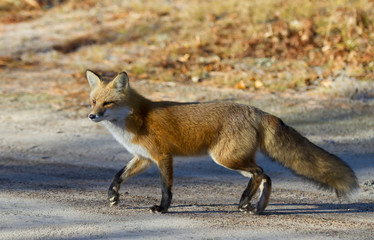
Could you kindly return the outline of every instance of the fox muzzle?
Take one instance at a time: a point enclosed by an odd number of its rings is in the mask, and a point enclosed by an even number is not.
[[[99,121],[103,120],[103,114],[96,114],[90,113],[88,116],[89,119],[95,122],[99,122]]]

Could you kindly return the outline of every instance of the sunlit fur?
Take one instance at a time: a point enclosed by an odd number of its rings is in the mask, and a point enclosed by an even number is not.
[[[297,174],[317,183],[322,187],[334,190],[340,196],[346,196],[358,189],[357,179],[353,171],[346,163],[336,156],[327,152],[309,141],[295,130],[285,124],[278,118],[251,106],[232,103],[215,102],[205,103],[154,102],[143,97],[130,87],[126,73],[121,73],[113,81],[105,81],[89,70],[87,74],[91,88],[92,114],[100,117],[95,121],[102,121],[118,142],[125,146],[128,151],[134,155],[137,163],[144,161],[144,166],[149,166],[145,162],[151,160],[159,166],[163,189],[163,195],[160,206],[153,206],[152,211],[166,212],[172,197],[171,189],[173,182],[173,155],[186,156],[204,154],[209,154],[216,163],[230,169],[237,171],[252,179],[243,193],[239,208],[245,211],[253,211],[248,203],[261,184],[261,194],[256,213],[261,213],[268,203],[271,189],[271,180],[255,162],[255,152],[259,149],[273,160],[277,161]],[[111,186],[118,186],[128,174],[125,167],[116,176]],[[118,202],[118,191],[112,187],[108,193],[113,205]],[[136,176],[137,172],[132,170],[131,174]]]

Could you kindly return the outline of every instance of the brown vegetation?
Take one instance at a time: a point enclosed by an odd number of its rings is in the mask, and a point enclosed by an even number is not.
[[[16,1],[0,0],[0,6],[2,31],[6,42],[0,45],[0,69],[33,69],[37,71],[49,69],[62,69],[70,74],[67,78],[71,82],[84,84],[84,69],[89,68],[111,76],[117,72],[126,70],[133,80],[142,79],[157,81],[173,81],[222,87],[232,87],[249,91],[265,90],[270,91],[283,91],[289,89],[304,91],[320,87],[331,88],[335,80],[344,78],[349,88],[355,88],[357,83],[366,82],[373,84],[374,54],[374,1],[355,1],[340,0],[328,1],[304,1],[300,0],[272,1],[267,0],[241,1],[237,0],[223,1],[166,1],[162,0],[150,1],[107,1],[87,0],[83,1],[57,0],[20,0]],[[28,35],[23,35],[21,26],[28,27],[34,31]],[[11,33],[13,27],[18,30]]]

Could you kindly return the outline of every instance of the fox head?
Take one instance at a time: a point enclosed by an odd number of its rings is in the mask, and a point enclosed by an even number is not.
[[[101,79],[101,77],[95,73],[87,69],[86,76],[89,84],[91,88],[90,98],[92,110],[88,116],[88,118],[95,122],[99,122],[105,120],[113,120],[124,119],[129,113],[129,108],[127,104],[127,100],[130,92],[128,75],[124,72],[119,73],[112,81],[108,81]]]

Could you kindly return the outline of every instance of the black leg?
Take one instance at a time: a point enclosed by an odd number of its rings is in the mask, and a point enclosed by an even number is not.
[[[249,181],[249,182],[241,197],[239,204],[239,209],[241,210],[245,210],[250,202],[251,198],[250,197],[250,193],[252,190],[253,181],[252,177]]]
[[[159,206],[157,205],[152,206],[150,210],[155,213],[156,212],[165,213],[167,212],[170,205],[171,204],[172,196],[171,186],[166,183],[166,182],[161,175],[161,185],[162,195],[161,202]]]
[[[119,200],[119,192],[121,181],[120,179],[126,169],[126,166],[116,173],[110,186],[108,190],[108,197],[111,206],[118,204]]]
[[[138,174],[146,170],[152,165],[152,161],[151,160],[139,157],[134,157],[128,164],[128,165],[123,168],[115,175],[111,184],[108,190],[108,197],[111,206],[115,205],[119,203],[119,195],[120,185],[129,178]]]
[[[160,205],[155,205],[150,208],[150,211],[154,213],[158,212],[162,213],[166,213],[171,203],[172,198],[172,194],[173,176],[173,167],[172,158],[170,157],[159,161],[158,165],[160,173],[161,183],[162,196]]]
[[[256,193],[260,185],[262,178],[262,169],[258,170],[260,171],[252,171],[252,177],[249,181],[247,186],[243,193],[239,202],[239,210],[242,211],[246,212],[253,213],[255,208],[252,206],[250,202],[253,197]]]
[[[256,214],[262,214],[268,204],[271,192],[272,183],[270,177],[264,174],[261,182],[260,189],[260,194],[258,202],[256,206]]]

